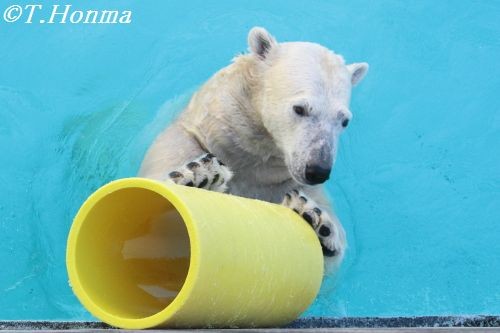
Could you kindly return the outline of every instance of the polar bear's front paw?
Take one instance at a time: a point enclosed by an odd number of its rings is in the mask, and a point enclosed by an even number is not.
[[[208,153],[201,156],[179,168],[180,169],[170,172],[168,175],[169,180],[177,184],[194,187],[202,188],[219,192],[224,192],[227,187],[227,183],[232,177],[232,172],[220,161],[212,154]]]
[[[293,190],[286,194],[281,204],[292,209],[298,214],[302,216],[304,220],[310,224],[315,231],[320,241],[323,250],[323,254],[328,257],[340,257],[343,255],[345,243],[344,239],[343,230],[338,221],[334,220],[326,211],[320,209],[317,204],[303,193],[297,190]]]

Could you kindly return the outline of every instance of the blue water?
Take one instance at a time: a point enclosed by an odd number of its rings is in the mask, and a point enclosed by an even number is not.
[[[356,316],[500,314],[500,19],[500,1],[485,1],[266,1],[254,0],[250,2],[218,1],[209,5],[206,1],[113,1],[89,2],[72,0],[74,8],[132,9],[134,21],[128,25],[76,25],[8,24],[0,20],[0,315],[0,319],[55,319],[80,320],[92,318],[77,302],[68,285],[64,262],[66,236],[73,217],[82,201],[96,188],[113,179],[135,175],[147,146],[189,99],[190,94],[235,55],[246,50],[246,34],[253,25],[263,25],[281,41],[302,40],[318,42],[344,55],[348,62],[367,61],[371,66],[368,76],[353,93],[353,121],[342,138],[338,161],[328,188],[351,243],[339,277],[326,280],[319,296],[305,316]],[[16,2],[0,0],[0,10]]]

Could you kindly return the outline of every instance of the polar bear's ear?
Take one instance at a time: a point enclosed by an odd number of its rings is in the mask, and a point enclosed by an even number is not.
[[[354,63],[346,66],[351,74],[351,80],[352,86],[354,86],[360,82],[364,77],[366,74],[368,70],[369,66],[367,63]]]
[[[252,53],[257,55],[260,59],[265,59],[266,57],[273,47],[275,47],[277,43],[275,39],[268,31],[261,27],[253,27],[250,31],[248,35],[248,41],[249,49]]]

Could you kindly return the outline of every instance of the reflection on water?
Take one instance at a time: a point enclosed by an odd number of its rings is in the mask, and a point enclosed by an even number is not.
[[[147,222],[143,224],[147,229],[145,233],[139,237],[128,240],[124,242],[122,253],[124,259],[153,258],[168,258],[173,259],[189,257],[189,248],[185,246],[186,241],[186,237],[172,237],[172,235],[185,235],[186,229],[179,214],[172,210],[153,217],[149,218]],[[168,242],[164,241],[168,238]]]
[[[140,225],[144,233],[134,238],[124,241],[122,250],[123,262],[127,272],[138,287],[155,298],[166,306],[176,297],[184,282],[189,266],[189,258],[190,254],[189,241],[186,228],[178,212],[171,210],[149,218],[146,222]]]

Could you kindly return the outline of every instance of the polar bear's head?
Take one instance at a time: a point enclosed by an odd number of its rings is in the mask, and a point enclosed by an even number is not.
[[[348,125],[352,115],[349,109],[351,88],[362,80],[368,69],[368,65],[364,63],[345,64],[342,57],[318,44],[303,42],[278,43],[265,29],[257,27],[251,30],[248,37],[249,48],[252,56],[256,58],[257,70],[260,80],[260,101],[259,110],[263,124],[283,154],[290,173],[294,179],[300,183],[312,185],[322,183],[328,179],[335,160],[340,135]]]

